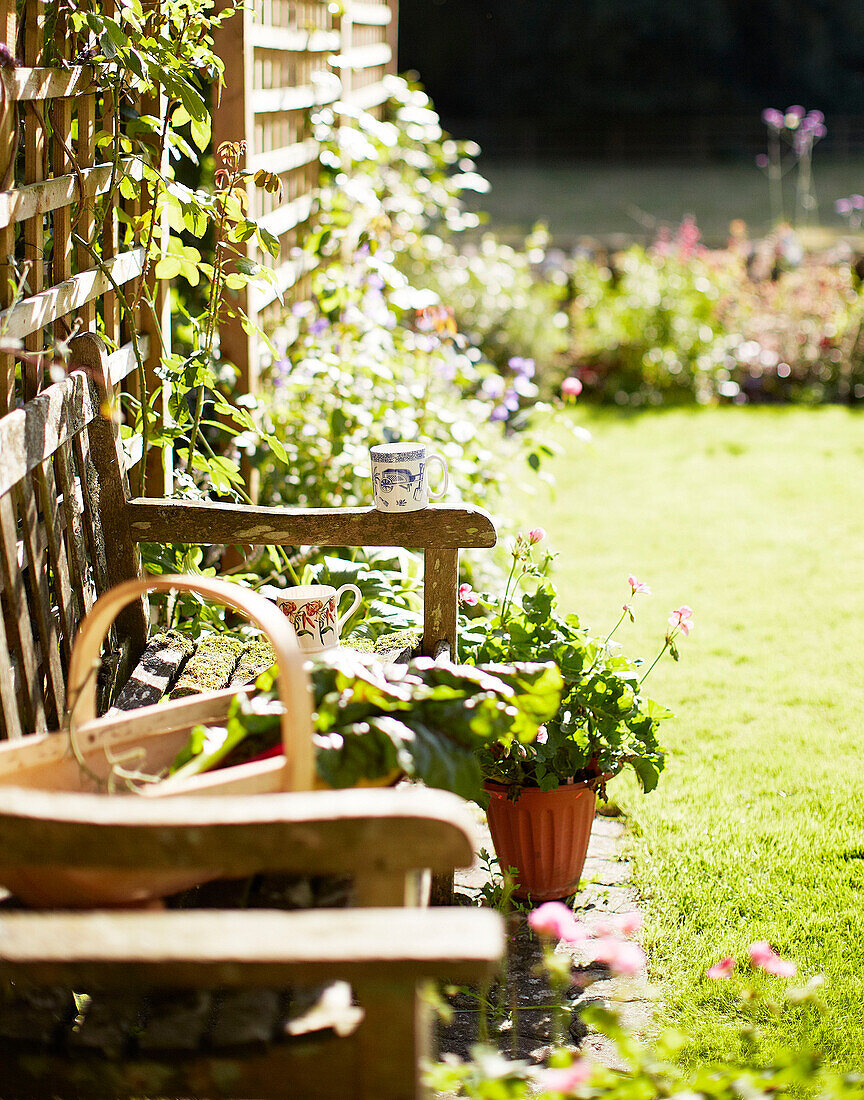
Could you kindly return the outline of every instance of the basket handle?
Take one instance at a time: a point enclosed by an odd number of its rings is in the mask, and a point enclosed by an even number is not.
[[[110,589],[98,599],[80,625],[70,658],[67,694],[70,704],[68,723],[80,726],[96,718],[96,680],[103,643],[115,618],[126,606],[147,593],[180,591],[193,592],[235,609],[263,630],[275,652],[279,671],[278,685],[283,711],[280,719],[282,744],[286,762],[283,790],[313,790],[315,772],[312,736],[312,696],[303,656],[289,621],[274,604],[257,592],[218,578],[168,574],[125,581]]]

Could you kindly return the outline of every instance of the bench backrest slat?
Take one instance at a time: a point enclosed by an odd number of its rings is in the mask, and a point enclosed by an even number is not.
[[[73,340],[72,373],[0,420],[0,682],[1,736],[16,738],[23,734],[60,728],[67,707],[66,683],[72,643],[81,622],[98,596],[120,581],[140,574],[139,556],[121,522],[125,503],[124,464],[116,426],[100,415],[101,397],[113,380],[121,380],[137,364],[133,349],[127,345],[108,357],[98,339],[88,334]],[[104,671],[110,681],[118,678],[137,657],[146,635],[146,607],[143,602],[127,610],[111,630],[105,651],[112,656]],[[102,701],[106,703],[112,684],[103,684]]]
[[[27,559],[29,563],[32,593],[31,604],[36,620],[41,649],[47,674],[48,709],[56,715],[63,715],[65,707],[65,683],[60,657],[60,642],[56,622],[53,614],[49,584],[48,540],[40,536],[37,504],[33,483],[26,477],[17,487],[18,508],[21,518]]]

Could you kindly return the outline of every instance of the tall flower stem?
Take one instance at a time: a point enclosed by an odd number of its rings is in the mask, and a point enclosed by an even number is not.
[[[784,212],[782,178],[781,148],[779,132],[772,129],[769,133],[769,163],[768,168],[769,192],[772,226],[776,225],[784,220]]]
[[[670,646],[675,635],[671,633],[666,636],[663,646],[639,681],[640,687]]]
[[[506,624],[506,615],[511,602],[510,595],[511,586],[517,566],[519,563],[519,559],[514,552],[513,561],[507,580],[501,606],[500,616],[502,627]],[[513,590],[515,594],[515,584]]]

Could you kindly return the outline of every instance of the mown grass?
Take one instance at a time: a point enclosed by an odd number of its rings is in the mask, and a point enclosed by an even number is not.
[[[771,1046],[812,1043],[846,1071],[864,1067],[864,646],[864,418],[845,409],[727,409],[622,414],[580,409],[573,417],[592,431],[595,442],[583,446],[561,433],[565,453],[553,463],[558,485],[553,499],[522,500],[524,520],[544,525],[560,554],[556,572],[563,605],[599,631],[613,622],[626,595],[628,571],[652,585],[653,595],[637,597],[637,622],[620,633],[628,652],[651,657],[671,609],[685,602],[694,607],[695,632],[681,642],[682,662],[661,661],[649,680],[652,695],[677,712],[665,732],[669,763],[658,791],[646,797],[618,779],[609,790],[631,818],[637,883],[647,901],[646,945],[662,997],[661,1017],[689,1036],[683,1057],[696,1063],[736,1050],[736,1010],[730,985],[703,980],[704,968],[723,954],[742,956],[751,940],[768,939],[782,955],[796,959],[802,975],[825,974],[828,1011],[785,1012],[765,1022]]]
[[[571,160],[537,162],[480,158],[479,166],[492,185],[491,192],[472,198],[473,208],[489,213],[491,228],[508,240],[520,241],[537,221],[546,222],[557,245],[571,247],[584,237],[608,239],[621,235],[651,242],[660,224],[677,225],[685,214],[694,214],[708,244],[715,246],[725,244],[732,219],[744,219],[753,234],[766,234],[772,222],[766,178],[750,159],[726,162],[652,162]],[[841,233],[848,226],[834,210],[834,200],[862,190],[863,167],[861,158],[831,159],[816,155],[814,169],[815,190],[819,205],[812,224]],[[794,199],[794,177],[788,176],[785,217],[792,218]]]

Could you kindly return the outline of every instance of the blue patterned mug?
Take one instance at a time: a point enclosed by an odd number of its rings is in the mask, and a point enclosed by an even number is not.
[[[374,446],[370,448],[374,503],[376,509],[389,513],[406,512],[422,509],[428,505],[430,497],[440,497],[447,491],[449,480],[445,459],[436,454],[427,454],[425,443],[399,442]],[[428,467],[433,463],[440,464],[443,480],[439,489],[431,490],[428,483]]]

